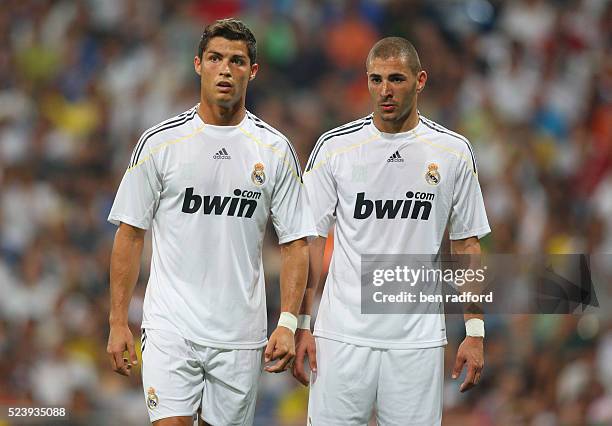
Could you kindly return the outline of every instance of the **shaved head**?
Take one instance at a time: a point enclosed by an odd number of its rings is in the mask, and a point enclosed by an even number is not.
[[[405,60],[414,76],[422,69],[416,49],[409,41],[401,37],[386,37],[377,42],[372,48],[369,53],[366,62],[366,68],[368,68],[372,60],[376,58],[384,59],[395,58],[400,58]]]

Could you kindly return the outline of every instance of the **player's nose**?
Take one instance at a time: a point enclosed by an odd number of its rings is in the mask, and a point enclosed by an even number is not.
[[[231,70],[229,65],[229,60],[225,60],[222,65],[220,69],[220,74],[226,76],[231,76]]]
[[[387,97],[392,96],[392,91],[390,85],[385,81],[383,81],[381,89],[381,95],[386,98]]]

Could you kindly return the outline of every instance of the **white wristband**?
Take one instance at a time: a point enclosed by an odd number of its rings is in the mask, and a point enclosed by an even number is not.
[[[280,315],[279,321],[278,322],[278,326],[282,326],[287,328],[293,332],[291,333],[295,333],[297,327],[298,321],[296,316],[289,312],[282,312]]]
[[[466,336],[477,337],[483,337],[483,339],[485,335],[484,320],[476,318],[472,318],[465,322]]]
[[[300,329],[310,330],[311,320],[311,316],[309,315],[299,315],[298,320],[298,324],[297,328]]]

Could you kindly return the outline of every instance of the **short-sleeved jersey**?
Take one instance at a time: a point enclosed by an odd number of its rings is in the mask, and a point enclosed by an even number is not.
[[[478,179],[475,159],[469,141],[420,115],[418,125],[410,131],[394,134],[383,133],[376,128],[371,115],[327,132],[320,137],[307,163],[304,180],[317,231],[320,236],[326,237],[331,227],[335,224],[333,255],[315,326],[315,335],[358,345],[398,349],[434,347],[446,344],[444,314],[361,314],[361,256],[365,254],[439,254],[445,230],[448,224],[450,239],[462,239],[474,236],[481,237],[490,232]]]
[[[150,273],[144,302],[143,327],[173,332],[199,344],[221,348],[259,348],[266,344],[266,326],[265,291],[262,255],[264,232],[270,214],[280,243],[284,243],[315,234],[312,216],[307,207],[298,159],[290,142],[280,133],[250,113],[237,126],[217,126],[205,124],[197,113],[197,106],[144,132],[134,150],[127,170],[122,180],[108,219],[115,224],[122,222],[144,229],[152,228],[153,249]]]

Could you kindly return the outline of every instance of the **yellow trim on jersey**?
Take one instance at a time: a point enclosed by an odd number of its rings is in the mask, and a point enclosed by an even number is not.
[[[149,150],[148,154],[145,156],[133,166],[128,168],[127,171],[130,171],[140,165],[147,161],[153,154],[155,154],[171,145],[187,140],[202,132],[205,129],[206,125],[202,126],[192,133],[170,141],[161,144],[153,149]]]
[[[263,142],[258,138],[245,129],[240,125],[239,130],[249,138],[262,147],[270,149],[272,152],[280,158],[282,157],[282,161],[288,166],[291,171],[293,175],[298,181],[302,185],[302,180],[295,169],[290,162],[286,160],[287,155],[286,152],[283,156],[283,151],[278,148],[272,144],[267,144]]]
[[[354,149],[372,142],[381,139],[381,135],[374,135],[374,136],[364,141],[338,149],[334,151],[328,152],[325,156],[325,158],[312,166],[310,170],[305,173],[309,173],[319,168],[328,162],[328,160],[337,155],[348,152]]]
[[[445,147],[435,143],[428,139],[417,133],[415,129],[411,130],[411,132],[416,139],[426,143],[433,147],[443,151],[448,152],[458,157],[458,158],[463,159],[466,163],[471,164],[471,159],[467,157],[464,153],[452,149],[447,147]],[[470,168],[474,176],[477,176],[477,172],[471,166]]]

